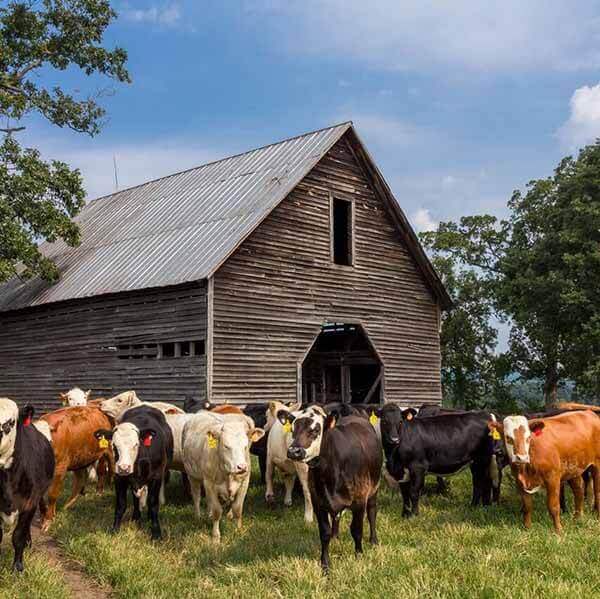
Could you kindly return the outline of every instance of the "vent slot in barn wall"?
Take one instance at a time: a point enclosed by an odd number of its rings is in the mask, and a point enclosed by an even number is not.
[[[353,205],[352,201],[343,200],[339,198],[331,197],[331,224],[332,254],[333,262],[338,265],[348,266],[352,266],[354,261],[354,247],[353,240],[354,236]]]

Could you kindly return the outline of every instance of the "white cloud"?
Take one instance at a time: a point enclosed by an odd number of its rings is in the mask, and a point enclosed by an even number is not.
[[[570,149],[574,149],[595,141],[600,135],[600,83],[594,86],[583,86],[575,90],[570,101],[570,114],[569,118],[558,131],[558,136],[564,146]]]
[[[428,209],[420,208],[413,214],[411,220],[413,225],[417,232],[431,231],[437,229],[438,224],[432,217]]]
[[[161,6],[156,5],[143,9],[135,9],[128,6],[121,12],[122,16],[128,20],[139,23],[147,23],[169,27],[177,25],[181,20],[182,16],[182,12],[179,4],[173,3],[168,3]]]
[[[493,0],[478,2],[471,0],[440,1],[436,0],[310,0],[295,3],[288,0],[246,0],[247,15],[275,33],[279,41],[285,40],[290,51],[323,55],[336,55],[343,59],[357,59],[379,68],[412,69],[433,65],[446,69],[457,65],[476,70],[500,70],[573,69],[596,66],[600,57],[599,18],[600,1],[574,4],[563,0]]]

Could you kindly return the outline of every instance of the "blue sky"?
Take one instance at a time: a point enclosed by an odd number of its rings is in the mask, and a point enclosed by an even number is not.
[[[529,179],[549,175],[560,158],[600,135],[600,1],[582,3],[548,0],[461,1],[405,0],[213,0],[113,1],[120,18],[109,30],[106,42],[127,48],[133,84],[114,87],[114,93],[103,100],[110,117],[101,135],[92,140],[34,122],[26,134],[50,157],[61,157],[83,170],[90,198],[113,191],[113,154],[117,159],[121,188],[217,158],[351,118],[417,230],[469,213],[490,212],[501,215],[513,189],[523,186]],[[104,83],[68,74],[45,74],[51,80],[74,85],[86,94]]]

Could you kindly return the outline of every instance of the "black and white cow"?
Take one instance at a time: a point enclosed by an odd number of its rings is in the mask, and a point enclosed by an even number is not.
[[[472,505],[490,505],[492,490],[497,483],[497,470],[494,455],[495,444],[486,423],[493,417],[488,412],[467,412],[420,418],[415,418],[412,412],[404,411],[391,403],[380,409],[382,438],[389,473],[399,482],[404,504],[403,516],[408,517],[418,514],[420,497],[424,484],[425,474],[447,476],[458,472],[467,466],[471,468],[473,483]]]
[[[148,517],[151,523],[151,539],[161,539],[161,530],[159,520],[160,490],[173,454],[173,435],[164,415],[160,410],[144,405],[126,411],[117,426],[112,430],[99,430],[94,434],[101,444],[111,440],[115,459],[115,488],[116,494],[114,522],[112,532],[118,532],[127,507],[127,490],[131,487],[134,507],[132,518],[136,523],[141,524],[140,493],[146,486],[148,490]]]
[[[31,524],[37,508],[46,494],[54,476],[55,460],[49,440],[32,425],[33,409],[30,405],[20,412],[15,402],[4,397],[0,401],[0,516],[4,524],[13,524],[16,518],[16,524],[12,537],[14,552],[13,569],[20,572],[24,570],[23,555],[25,546],[31,543]],[[0,543],[4,534],[0,525]]]
[[[284,426],[291,428],[292,440],[287,452],[289,459],[307,464],[309,468],[308,479],[312,503],[318,523],[321,543],[321,565],[326,574],[330,568],[329,547],[331,538],[337,535],[339,517],[344,508],[352,511],[351,532],[357,554],[362,553],[363,522],[366,514],[370,527],[370,543],[377,544],[376,528],[377,496],[382,464],[381,447],[373,428],[366,418],[354,415],[339,418],[337,413],[333,412],[328,415],[319,406],[311,406],[299,412],[292,413],[288,410],[280,410],[276,415]]]

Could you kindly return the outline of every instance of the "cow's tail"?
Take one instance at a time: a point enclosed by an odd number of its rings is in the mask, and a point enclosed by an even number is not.
[[[388,486],[391,490],[398,491],[400,487],[399,483],[392,476],[388,471],[386,466],[384,466],[382,470],[383,472],[383,476]]]

